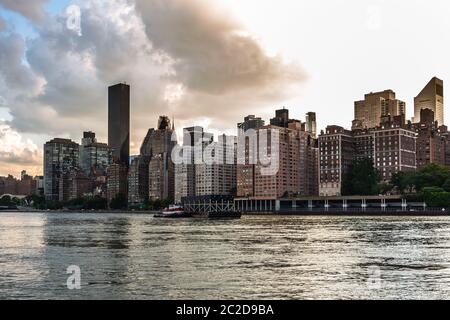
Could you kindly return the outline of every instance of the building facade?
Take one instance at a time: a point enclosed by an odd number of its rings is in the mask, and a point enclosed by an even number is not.
[[[354,138],[352,132],[339,126],[328,126],[325,131],[319,137],[320,162],[319,183],[319,192],[320,196],[332,196],[341,195],[343,179],[344,175],[347,174],[353,161],[355,153],[355,147]]]
[[[84,132],[82,142],[80,146],[80,166],[84,173],[88,176],[96,176],[101,175],[106,176],[106,172],[108,167],[112,162],[112,151],[107,144],[97,142],[94,132]]]
[[[382,117],[380,125],[374,128],[368,129],[357,129],[350,131],[338,126],[328,126],[325,131],[319,137],[320,161],[320,190],[319,192],[321,196],[341,196],[344,177],[350,170],[353,161],[367,159],[371,160],[378,171],[382,181],[389,182],[394,174],[401,171],[405,172],[409,171],[413,171],[417,169],[416,157],[417,135],[412,126],[404,124],[404,115],[392,117],[390,116]]]
[[[356,101],[354,105],[355,111],[355,119],[353,123],[352,129],[377,128],[381,123],[381,117],[386,116],[399,116],[405,114],[406,106],[405,102],[396,99],[396,95],[394,91],[390,90],[386,90],[381,92],[371,93],[365,95],[365,99],[361,101]]]
[[[127,167],[129,166],[130,146],[130,86],[126,84],[118,84],[109,87],[108,92],[108,144],[111,149],[112,147],[113,161],[119,163]]]
[[[179,157],[183,159],[182,163],[176,163],[174,168],[175,174],[175,202],[180,203],[184,197],[196,197],[196,171],[197,165],[203,164],[203,152],[205,147],[212,143],[214,138],[213,134],[205,132],[202,127],[197,126],[183,129],[183,144],[182,153]]]
[[[312,132],[307,132],[305,124],[298,120],[290,119],[288,109],[276,110],[275,117],[270,120],[271,124],[258,129],[256,141],[244,136],[239,138],[244,140],[245,151],[239,154],[237,170],[237,196],[259,199],[274,199],[287,196],[295,196],[318,195],[318,157],[319,153],[317,140],[313,136]],[[265,154],[271,158],[271,166],[276,162],[277,169],[273,172],[267,171],[267,165],[261,162],[261,157]],[[267,146],[262,145],[261,141],[267,141]],[[257,164],[252,167],[252,162]]]
[[[236,179],[237,145],[237,137],[222,135],[217,143],[212,143],[208,148],[203,163],[195,165],[196,191],[196,196],[217,196],[236,195]]]
[[[435,119],[434,112],[430,109],[422,109],[420,112],[420,122],[413,125],[417,135],[417,154],[416,152],[417,167],[422,168],[429,164],[434,163],[442,165],[446,165],[446,150],[448,138],[448,129],[444,126],[438,126],[438,122]]]
[[[430,80],[430,81],[419,94],[414,100],[415,108],[414,113],[415,111],[414,123],[421,123],[421,109],[429,109],[433,111],[435,116],[434,120],[438,122],[438,126],[444,125],[444,87],[443,81],[435,77]]]
[[[156,129],[149,129],[141,147],[141,156],[148,158],[148,168],[147,197],[151,200],[173,199],[175,196],[175,166],[172,160],[172,152],[177,143],[175,133],[175,127],[167,116],[161,116],[158,121],[158,125]]]
[[[119,195],[124,195],[126,198],[128,194],[128,184],[127,180],[128,176],[128,169],[126,166],[119,163],[113,163],[108,167],[107,174],[107,196],[108,204]]]
[[[136,156],[131,162],[128,174],[128,201],[131,206],[138,205],[143,203],[149,199],[149,166],[150,158],[146,156]]]
[[[72,170],[79,167],[79,145],[71,140],[55,138],[44,145],[44,194],[46,199],[50,201],[56,201],[60,200],[60,188],[64,188],[64,176]]]

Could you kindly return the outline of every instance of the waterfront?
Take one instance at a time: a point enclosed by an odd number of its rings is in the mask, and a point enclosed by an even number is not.
[[[0,213],[0,298],[19,299],[241,299],[444,299],[450,298],[450,217],[353,217],[245,216],[240,220],[158,220],[149,215],[114,214]],[[82,290],[68,290],[66,268],[72,265],[81,267]]]

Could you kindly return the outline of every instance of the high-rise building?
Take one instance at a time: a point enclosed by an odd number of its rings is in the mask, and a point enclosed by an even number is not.
[[[113,163],[108,167],[107,174],[107,196],[108,204],[119,195],[123,195],[123,196],[127,197],[128,193],[128,185],[127,181],[128,169],[125,165],[118,163]]]
[[[191,197],[196,196],[196,164],[203,164],[203,151],[206,146],[213,142],[213,134],[205,132],[202,127],[197,126],[183,129],[183,163],[179,163],[175,164],[175,202],[180,203],[184,197]]]
[[[344,129],[343,127],[331,125],[326,128],[325,132],[322,132],[319,138],[320,161],[319,184],[319,190],[320,196],[337,196],[341,195],[342,185],[344,176],[348,173],[354,158],[355,150],[354,138],[351,131]]]
[[[132,205],[138,205],[144,202],[149,199],[149,165],[150,157],[146,156],[139,156],[134,158],[131,162],[128,174],[128,202]]]
[[[67,201],[81,198],[89,195],[93,195],[94,181],[78,168],[74,168],[63,174],[59,184],[59,201],[63,202]]]
[[[109,87],[108,106],[108,145],[113,151],[113,161],[121,164],[127,167],[129,166],[130,138],[130,86],[126,84],[119,84]]]
[[[276,110],[276,116],[271,121],[271,125],[259,128],[257,141],[267,138],[267,146],[262,146],[259,142],[255,148],[254,142],[246,144],[245,159],[245,165],[242,165],[242,160],[240,155],[237,177],[238,196],[260,199],[271,199],[278,198],[288,195],[317,195],[318,189],[317,169],[318,165],[318,154],[317,141],[313,138],[311,133],[305,131],[305,124],[298,120],[290,119],[288,109]],[[256,157],[260,159],[264,153],[271,158],[271,168],[276,170],[267,170],[267,165],[259,160],[252,169],[247,162],[250,159],[255,160],[250,151],[256,148]]]
[[[112,162],[112,151],[107,144],[102,143],[98,143],[94,132],[84,132],[82,143],[80,147],[80,166],[84,173],[88,176],[100,176],[98,175],[106,176],[106,172],[108,167]]]
[[[233,136],[221,135],[223,136],[219,136],[218,142],[215,142],[209,146],[211,152],[206,152],[206,157],[203,159],[204,163],[195,165],[196,185],[196,196],[218,196],[235,195],[236,191],[236,163],[237,139]]]
[[[313,139],[314,138],[317,138],[317,120],[316,113],[314,112],[308,112],[306,115],[305,131],[311,135]]]
[[[397,100],[395,92],[391,90],[384,90],[386,91],[366,94],[364,100],[355,102],[355,119],[352,128],[355,129],[375,128],[381,124],[381,117],[386,116],[392,116],[390,117],[399,116],[405,114],[406,105],[404,101]]]
[[[261,117],[257,117],[254,115],[250,115],[244,118],[244,122],[238,124],[238,128],[239,130],[243,130],[244,132],[248,130],[253,129],[255,130],[265,125],[265,121],[260,118]]]
[[[161,116],[158,121],[157,129],[149,129],[141,147],[141,156],[144,156],[148,158],[148,168],[147,197],[152,200],[173,199],[175,195],[175,168],[172,159],[172,152],[177,142],[175,138],[175,129],[169,118],[166,116]]]
[[[415,113],[414,122],[418,124],[421,120],[421,115],[420,111],[423,109],[429,109],[433,111],[435,116],[434,120],[438,122],[438,126],[444,125],[444,94],[443,81],[435,77],[430,80],[430,81],[414,100],[415,108]]]
[[[417,151],[416,155],[417,163],[417,167],[421,168],[431,163],[445,165],[446,144],[448,135],[447,128],[444,126],[438,127],[435,119],[434,112],[430,109],[422,109],[420,112],[420,122],[414,124],[414,128],[417,133]]]
[[[411,125],[406,125],[404,115],[393,116],[385,116],[381,118],[381,124],[374,128],[360,128],[350,131],[338,126],[328,126],[325,131],[319,137],[320,159],[320,196],[341,196],[343,181],[350,168],[353,161],[367,159],[373,161],[374,167],[380,174],[382,180],[387,182],[391,180],[393,174],[402,171],[411,171],[417,169],[416,160],[416,134]]]
[[[237,175],[236,179],[237,187],[237,197],[253,197],[255,194],[255,168],[257,157],[255,157],[257,150],[257,130],[264,126],[265,122],[260,118],[256,118],[253,114],[244,118],[244,122],[238,124],[239,135],[239,139],[245,139],[244,145],[238,146],[243,149],[237,155]]]
[[[276,111],[275,117],[271,119],[269,126],[257,127],[256,136],[250,136],[240,131],[239,142],[241,151],[238,154],[237,177],[237,196],[260,199],[272,199],[281,197],[285,195],[318,195],[318,157],[319,153],[317,141],[314,136],[316,118],[314,113],[308,113],[307,118],[309,124],[289,118],[289,110],[284,108]],[[267,154],[272,160],[271,164],[278,167],[276,171],[268,173],[264,164],[260,162],[262,154]],[[260,140],[267,138],[267,146],[260,146]],[[278,136],[276,141],[271,139]],[[278,151],[278,155],[271,153]],[[274,164],[273,161],[279,161]]]
[[[71,140],[55,138],[44,145],[44,192],[46,200],[56,201],[60,199],[60,182],[63,183],[64,174],[68,173],[71,170],[79,166],[79,145]]]
[[[195,182],[195,164],[175,164],[175,203],[181,203],[182,199],[186,197],[192,197],[196,195]]]
[[[378,128],[373,130],[375,147],[374,162],[375,167],[379,172],[382,180],[386,182],[390,181],[394,173],[401,172],[413,171],[417,169],[416,160],[416,143],[417,137],[415,132],[406,126],[405,126],[402,118],[397,118],[397,121],[390,121],[382,123]]]
[[[34,179],[36,183],[36,188],[34,193],[40,196],[44,196],[44,176],[35,176]]]
[[[270,125],[276,126],[278,127],[287,128],[289,124],[290,120],[289,115],[289,110],[285,108],[281,109],[276,111],[275,117],[270,120]]]

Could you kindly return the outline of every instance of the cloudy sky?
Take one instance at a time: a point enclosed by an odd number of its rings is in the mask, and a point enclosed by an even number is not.
[[[83,130],[96,131],[101,141],[107,141],[107,85],[127,81],[132,87],[132,152],[136,153],[148,128],[155,126],[159,115],[175,116],[177,129],[190,125],[201,125],[215,132],[233,133],[236,123],[248,114],[256,114],[268,119],[275,109],[285,106],[291,110],[292,117],[303,119],[306,111],[317,111],[321,130],[329,123],[350,127],[353,116],[353,101],[361,99],[366,92],[388,89],[395,90],[399,99],[406,100],[409,118],[413,113],[413,98],[433,75],[450,80],[450,46],[445,38],[450,32],[450,3],[446,0],[321,0],[316,1],[288,0],[0,0],[0,175],[17,174],[24,168],[34,175],[42,172],[42,144],[53,137],[64,137],[79,141]],[[81,13],[79,30],[75,12],[78,7]]]

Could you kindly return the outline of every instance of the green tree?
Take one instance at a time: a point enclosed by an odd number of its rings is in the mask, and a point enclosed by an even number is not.
[[[127,209],[127,205],[128,205],[126,196],[124,194],[120,193],[114,198],[113,198],[110,204],[110,208],[114,210],[122,210]]]
[[[343,182],[343,195],[349,196],[352,195],[374,195],[378,193],[378,184],[380,181],[380,176],[378,171],[374,168],[373,161],[369,159],[364,159],[360,160],[355,160],[350,167],[348,173],[344,175]]]
[[[392,184],[384,182],[380,182],[377,187],[378,191],[377,193],[380,194],[385,195],[392,191],[394,187]]]
[[[44,197],[42,196],[37,195],[33,194],[34,195],[30,195],[25,198],[27,205],[32,207],[35,209],[45,209],[46,207],[46,202]]]
[[[424,200],[429,207],[441,208],[450,207],[450,192],[446,192],[444,189],[437,187],[425,187],[422,191]]]
[[[3,206],[9,206],[13,205],[13,199],[9,196],[4,196],[0,198],[0,205]]]
[[[391,179],[391,183],[399,192],[403,194],[407,193],[411,193],[415,187],[416,181],[416,176],[417,176],[416,172],[410,171],[412,172],[400,172],[394,173]]]
[[[417,191],[420,191],[425,188],[432,187],[438,187],[442,188],[447,181],[450,177],[450,171],[447,167],[435,164],[429,164],[418,171],[415,175],[414,183]]]

